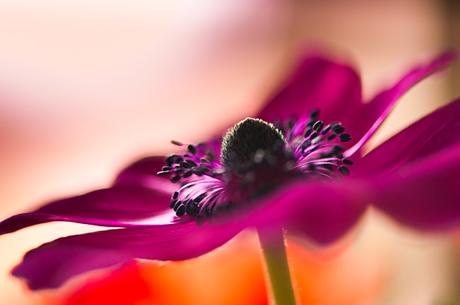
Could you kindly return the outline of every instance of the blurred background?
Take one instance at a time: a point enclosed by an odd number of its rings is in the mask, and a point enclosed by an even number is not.
[[[268,0],[213,0],[99,1],[79,0],[53,1],[1,0],[0,6],[0,136],[2,143],[0,155],[0,218],[32,208],[48,200],[106,186],[120,168],[141,156],[166,153],[174,149],[168,142],[173,139],[189,142],[199,141],[242,117],[255,113],[290,71],[303,50],[318,50],[354,65],[361,72],[366,98],[388,85],[414,64],[426,61],[443,50],[460,47],[460,6],[457,1],[403,0],[370,1]],[[389,305],[460,304],[459,236],[428,236],[409,231],[371,210],[361,224],[357,235],[321,251],[304,248],[295,240],[290,241],[289,254],[301,304],[339,305]],[[246,232],[215,252],[187,262],[162,264],[139,262],[114,270],[93,273],[74,280],[60,290],[32,293],[18,280],[11,277],[9,271],[28,249],[58,237],[98,229],[82,225],[54,223],[39,226],[0,237],[0,304],[80,304],[267,304],[263,271],[256,240],[251,232]],[[457,63],[445,77],[433,77],[419,85],[403,99],[372,144],[378,143],[425,114],[460,95],[460,67]]]

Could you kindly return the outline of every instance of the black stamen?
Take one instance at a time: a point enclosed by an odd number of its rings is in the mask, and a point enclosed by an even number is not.
[[[176,176],[172,176],[170,179],[170,181],[174,183],[178,182],[181,178],[179,175],[174,175]]]
[[[331,127],[330,125],[326,125],[323,130],[322,133],[322,135],[325,135],[330,131]]]
[[[170,166],[174,163],[177,163],[183,160],[183,157],[179,155],[175,154],[168,156],[165,161],[168,166]]]
[[[313,120],[317,120],[317,119],[319,116],[320,111],[317,109],[313,110],[310,114],[310,119]]]
[[[197,204],[201,202],[207,195],[207,193],[203,193],[201,194],[197,197],[194,199],[194,202]]]
[[[342,175],[343,174],[345,176],[349,175],[350,173],[349,169],[348,168],[344,166],[340,166],[338,169]]]
[[[192,171],[196,174],[196,175],[201,176],[208,171],[209,171],[209,169],[205,167],[199,166],[201,167],[198,167]]]
[[[176,211],[176,215],[180,217],[184,215],[185,213],[186,206],[182,204],[182,205],[179,206]]]
[[[345,128],[343,126],[338,123],[339,124],[337,124],[332,127],[333,131],[337,134],[339,134],[345,131]]]
[[[176,211],[179,207],[179,206],[183,205],[183,202],[181,201],[176,201],[173,207],[173,210]]]
[[[348,134],[341,134],[340,137],[339,136],[341,142],[347,142],[351,140],[351,136]]]
[[[319,120],[320,121],[316,121],[313,126],[312,128],[316,131],[318,132],[323,128],[324,124],[323,122]]]
[[[185,168],[190,168],[194,166],[192,165],[187,161],[182,161],[178,164],[181,164],[179,165]]]
[[[186,170],[182,176],[184,177],[182,178],[187,178],[191,176],[193,174],[192,170],[187,170],[187,172]]]
[[[177,191],[173,193],[172,198],[173,199],[177,199],[179,194],[179,192]]]
[[[197,151],[195,146],[194,146],[190,144],[190,145],[187,146],[188,151],[193,154],[196,154]]]

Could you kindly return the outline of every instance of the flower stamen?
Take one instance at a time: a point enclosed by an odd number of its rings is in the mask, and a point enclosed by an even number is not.
[[[320,110],[315,110],[310,113],[309,119],[302,118],[297,120],[291,119],[283,126],[282,130],[289,140],[287,144],[293,152],[296,160],[296,168],[304,174],[308,175],[317,176],[333,179],[336,175],[332,172],[336,169],[343,175],[349,175],[350,171],[345,165],[352,165],[351,161],[344,158],[343,153],[344,149],[341,144],[351,140],[351,136],[345,132],[345,128],[341,123],[337,122],[325,125],[323,121],[319,119]]]
[[[180,188],[172,195],[170,206],[179,217],[186,215],[199,219],[207,218],[219,211],[235,206],[232,202],[249,202],[272,191],[284,183],[299,177],[321,179],[337,179],[337,173],[346,176],[350,174],[348,166],[354,163],[343,156],[344,148],[341,144],[350,141],[351,137],[339,121],[328,125],[319,119],[320,110],[313,110],[308,117],[297,119],[290,119],[281,124],[274,125],[259,119],[247,118],[239,122],[226,133],[222,140],[220,161],[210,148],[203,144],[195,145],[172,141],[174,145],[185,147],[184,155],[174,154],[166,158],[164,167],[157,175],[169,175],[172,182],[181,184]]]
[[[214,153],[210,148],[203,144],[195,146],[191,144],[186,145],[187,153],[182,155],[176,154],[172,154],[165,159],[166,166],[163,166],[161,171],[157,172],[158,175],[171,175],[170,180],[175,183],[190,177],[193,175],[200,176],[207,175],[215,177],[223,173],[219,169],[220,167],[218,162],[216,162],[216,157]],[[178,141],[172,141],[173,144],[179,146],[186,146]]]

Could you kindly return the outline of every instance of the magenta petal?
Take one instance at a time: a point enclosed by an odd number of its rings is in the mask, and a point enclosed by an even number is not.
[[[37,289],[57,287],[70,278],[84,272],[123,263],[134,258],[165,260],[179,260],[191,258],[205,253],[225,243],[244,228],[259,227],[278,227],[283,226],[321,243],[327,243],[335,240],[344,234],[357,220],[365,210],[367,199],[366,188],[360,183],[314,183],[306,181],[288,186],[264,198],[253,208],[237,210],[225,217],[215,219],[198,226],[193,222],[187,222],[164,225],[156,225],[99,232],[62,238],[30,251],[24,258],[23,262],[13,271],[14,275],[25,278],[32,289]]]
[[[356,72],[351,68],[345,65],[333,62],[325,58],[318,56],[305,57],[291,77],[278,93],[275,95],[261,111],[257,116],[268,121],[272,121],[307,115],[315,108],[320,109],[321,113],[321,118],[327,122],[341,120],[342,117],[352,112],[355,107],[359,107],[361,103],[361,84],[360,79]]]
[[[96,225],[122,227],[123,226],[133,226],[132,221],[140,220],[158,215],[169,209],[170,195],[169,195],[145,188],[132,186],[120,186],[111,188],[98,190],[82,195],[58,200],[45,205],[32,212],[16,215],[0,222],[0,234],[6,234],[29,226],[52,221],[66,221]]]
[[[166,178],[163,176],[159,176],[156,174],[165,164],[165,157],[154,156],[152,157],[147,157],[139,160],[129,165],[118,174],[114,181],[114,185],[131,185],[142,186],[166,193],[172,193],[177,187]]]
[[[209,225],[198,226],[193,222],[137,228],[133,228],[105,231],[61,238],[32,250],[26,254],[22,263],[13,270],[14,275],[25,279],[31,289],[56,288],[72,277],[88,271],[124,263],[134,258],[165,260],[181,260],[195,257],[208,252],[220,246],[230,239],[241,230],[241,226],[221,226],[213,225],[211,230]]]
[[[460,222],[460,145],[456,145],[438,154],[433,154],[429,157],[414,163],[381,179],[375,186],[373,202],[376,206],[404,224],[422,230],[430,230],[453,229],[458,228]]]
[[[399,98],[419,82],[434,73],[445,68],[457,58],[457,54],[453,52],[447,52],[436,58],[429,63],[425,65],[417,67],[407,73],[394,85],[390,88],[381,92],[368,103],[363,106],[359,111],[355,111],[352,117],[345,119],[343,122],[347,127],[354,138],[353,143],[358,142],[352,147],[348,153],[349,155],[359,150],[377,130],[390,113]]]
[[[453,145],[460,144],[460,99],[441,108],[418,121],[391,138],[379,146],[361,159],[352,170],[353,175],[369,175],[382,174],[396,169],[406,164],[429,156],[447,149]]]
[[[260,210],[249,214],[247,226],[283,226],[293,231],[301,234],[305,237],[321,244],[329,244],[342,236],[355,224],[366,209],[369,197],[366,182],[353,181],[350,179],[344,182],[332,183],[317,183],[309,181],[302,181],[286,187],[275,193],[261,200]]]
[[[325,243],[330,242],[340,237],[354,224],[365,209],[367,198],[362,185],[335,183],[328,184],[304,182],[300,182],[286,187],[270,196],[265,197],[253,210],[239,210],[222,219],[200,225],[190,222],[132,228],[99,232],[62,238],[46,244],[29,252],[19,266],[14,269],[13,274],[18,277],[25,278],[32,289],[40,289],[57,287],[72,277],[87,271],[123,263],[135,258],[162,260],[180,260],[195,257],[208,252],[223,244],[246,227],[261,227],[286,225],[287,228],[301,233],[318,242]]]

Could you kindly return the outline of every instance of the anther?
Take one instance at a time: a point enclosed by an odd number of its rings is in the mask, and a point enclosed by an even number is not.
[[[190,177],[193,173],[193,171],[191,170],[187,170],[187,172],[186,170],[182,176],[185,178],[186,178]]]
[[[192,171],[196,174],[196,175],[201,176],[205,173],[209,171],[209,169],[205,167],[200,167],[202,166],[198,167]]]
[[[342,175],[343,174],[345,176],[349,175],[350,173],[349,169],[348,168],[344,166],[340,166],[338,169]]]
[[[176,215],[180,217],[184,215],[185,213],[186,206],[182,204],[182,205],[179,206],[176,211]]]
[[[312,111],[311,111],[310,115],[310,119],[313,120],[317,120],[318,116],[319,118],[319,112],[321,112],[317,109],[316,109]]]
[[[174,155],[170,155],[172,156],[167,157],[165,161],[168,166],[171,166],[173,163],[177,163],[183,160],[183,157],[179,155],[175,154]]]
[[[341,142],[347,142],[351,140],[351,136],[348,134],[341,134],[339,137]]]
[[[304,137],[309,137],[313,130],[314,129],[308,128],[307,128],[304,134]]]
[[[331,128],[333,129],[334,133],[339,134],[345,131],[345,128],[341,125],[339,123],[335,125]]]
[[[183,202],[181,201],[175,201],[175,203],[173,207],[173,210],[176,211],[179,207],[179,206],[183,205]]]
[[[193,167],[191,164],[185,161],[182,161],[178,164],[181,164],[179,165],[185,168],[189,168]]]
[[[324,124],[323,122],[319,120],[320,121],[316,121],[313,126],[312,128],[316,131],[318,132],[323,128]]]
[[[330,131],[331,127],[330,125],[326,125],[323,130],[322,133],[322,135],[325,135]]]
[[[203,193],[201,194],[197,197],[194,199],[194,202],[198,204],[199,203],[207,196],[207,193]]]
[[[194,146],[190,144],[187,146],[188,151],[193,154],[196,154],[197,151],[195,146]]]
[[[194,167],[198,165],[194,162],[195,161],[190,160],[185,161],[188,163],[189,167]]]
[[[173,199],[177,199],[179,195],[179,191],[178,193],[177,191],[173,193],[172,198]]]

